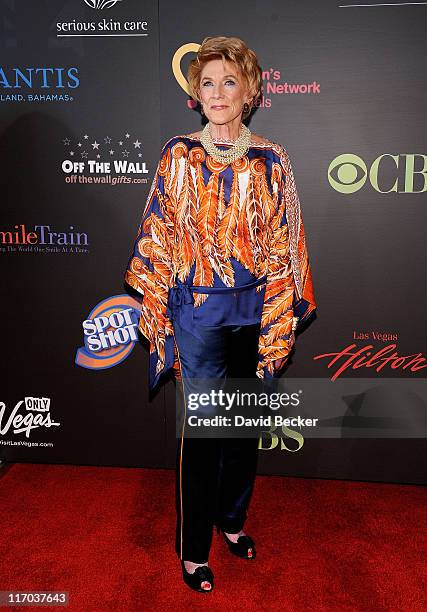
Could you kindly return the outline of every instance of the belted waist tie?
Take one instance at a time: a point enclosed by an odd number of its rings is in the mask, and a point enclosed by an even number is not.
[[[166,313],[168,318],[177,320],[180,325],[194,335],[199,336],[195,328],[197,324],[193,317],[194,310],[202,308],[204,304],[194,308],[194,303],[193,292],[205,294],[232,294],[251,290],[267,282],[267,275],[264,276],[250,283],[244,285],[232,287],[223,287],[192,285],[187,285],[176,278],[176,286],[169,289],[167,307]],[[256,317],[260,318],[264,296],[264,292],[260,291],[253,308]],[[239,316],[235,311],[229,324],[245,324],[246,313]],[[254,314],[251,313],[250,322],[253,323]],[[218,308],[218,301],[215,305],[214,311],[217,312]],[[218,315],[217,320],[211,324],[218,324]],[[209,324],[209,315],[205,323]],[[252,296],[254,292],[247,294]]]

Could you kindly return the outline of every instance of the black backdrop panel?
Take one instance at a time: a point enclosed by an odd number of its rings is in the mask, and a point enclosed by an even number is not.
[[[289,153],[300,195],[318,307],[317,319],[297,339],[297,347],[284,376],[319,379],[332,377],[325,354],[339,351],[353,343],[359,348],[371,343],[376,351],[393,341],[374,337],[374,332],[394,335],[398,356],[423,354],[426,345],[424,211],[426,201],[424,112],[427,96],[420,76],[426,72],[424,45],[426,6],[341,7],[335,1],[192,2],[177,4],[169,0],[154,2],[51,1],[2,2],[2,46],[0,150],[2,299],[2,333],[6,350],[2,373],[0,453],[6,460],[103,465],[173,467],[175,459],[175,384],[169,378],[151,398],[148,392],[148,348],[135,332],[139,303],[123,284],[123,275],[163,142],[175,135],[198,130],[203,124],[184,87],[188,62],[206,35],[240,36],[257,54],[263,70],[264,99],[250,120],[250,129],[283,145]],[[306,439],[301,451],[287,441],[288,449],[260,450],[260,473],[409,482],[423,482],[425,428],[416,439]],[[390,378],[425,379],[425,371],[388,367],[378,372],[374,368],[347,369],[341,378]],[[402,406],[402,417],[411,419],[410,406]]]

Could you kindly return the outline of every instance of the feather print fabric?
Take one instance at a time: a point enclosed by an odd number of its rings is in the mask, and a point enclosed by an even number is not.
[[[316,306],[299,200],[289,157],[284,148],[273,142],[253,143],[245,156],[229,164],[219,163],[208,154],[196,137],[181,135],[169,139],[163,147],[125,274],[126,282],[143,295],[139,329],[150,342],[150,389],[155,388],[161,375],[173,367],[176,378],[181,379],[181,375],[172,322],[168,315],[168,293],[178,283],[208,287],[241,287],[265,276],[268,282],[252,291],[265,289],[260,317],[259,356],[257,376],[261,378],[277,376],[273,361],[287,357],[295,341],[291,317],[299,316],[299,324],[315,310]],[[206,313],[206,325],[212,324],[209,320],[209,302],[214,300],[213,294],[192,292],[194,312]],[[239,293],[221,293],[221,300],[231,299]]]

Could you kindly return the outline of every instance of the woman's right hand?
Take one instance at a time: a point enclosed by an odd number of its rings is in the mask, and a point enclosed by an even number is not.
[[[275,370],[277,371],[281,369],[285,363],[287,359],[287,356],[280,359],[275,360],[273,363]]]

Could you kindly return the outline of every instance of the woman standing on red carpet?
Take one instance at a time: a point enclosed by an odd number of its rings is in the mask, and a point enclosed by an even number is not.
[[[187,70],[191,96],[199,102],[208,122],[201,132],[174,136],[164,144],[125,275],[126,282],[144,295],[138,329],[150,340],[150,388],[155,388],[163,374],[172,369],[183,386],[195,378],[218,380],[229,378],[251,378],[270,379],[278,376],[295,342],[295,330],[316,308],[299,200],[288,154],[282,146],[250,131],[244,124],[261,93],[262,73],[255,54],[240,38],[207,37]],[[222,532],[229,549],[234,555],[247,559],[256,558],[255,542],[243,531],[256,474],[258,439],[186,438],[185,418],[177,450],[176,508],[177,512],[176,551],[181,561],[184,582],[199,592],[212,591],[214,584],[213,573],[208,563],[214,524]]]

